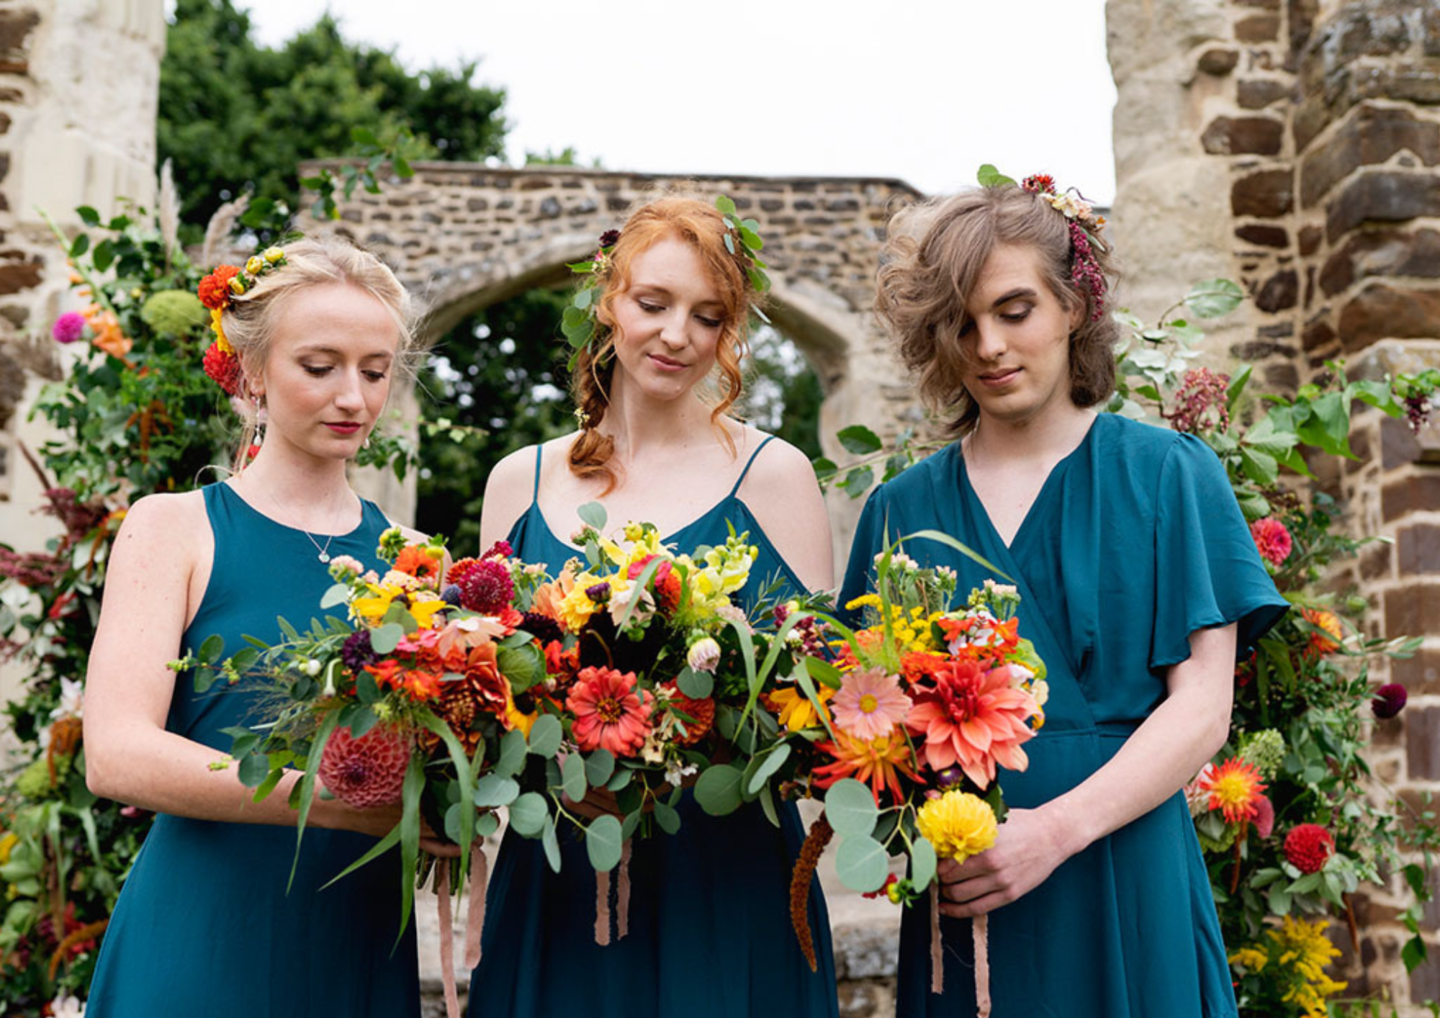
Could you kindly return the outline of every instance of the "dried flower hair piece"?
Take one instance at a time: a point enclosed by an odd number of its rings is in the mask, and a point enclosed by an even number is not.
[[[1092,300],[1091,321],[1100,320],[1105,310],[1107,285],[1092,246],[1092,239],[1098,238],[1105,225],[1105,218],[1095,214],[1091,203],[1073,187],[1060,192],[1053,177],[1047,174],[1037,174],[1026,177],[1019,183],[1000,173],[992,164],[983,164],[977,175],[978,182],[985,187],[1016,186],[1043,199],[1066,218],[1070,237],[1071,280],[1081,289],[1090,294]]]
[[[223,313],[231,304],[235,296],[242,295],[255,286],[260,277],[286,263],[283,248],[271,247],[247,260],[244,266],[224,265],[218,266],[198,283],[197,294],[202,304],[210,310],[212,330],[216,338],[204,355],[203,365],[205,371],[229,396],[237,395],[241,378],[239,359],[233,346],[225,335],[222,322]]]
[[[584,277],[563,314],[561,329],[572,351],[567,368],[573,372],[582,350],[588,348],[597,333],[597,310],[598,292],[610,271],[613,248],[620,238],[620,231],[612,229],[601,235],[596,252],[586,261],[566,264],[572,272]],[[769,266],[758,256],[765,243],[759,235],[759,221],[740,218],[733,200],[721,194],[714,203],[726,227],[724,243],[728,252],[741,266],[754,293],[764,293],[770,289],[771,283],[765,270]],[[750,308],[768,325],[769,320],[753,301]]]

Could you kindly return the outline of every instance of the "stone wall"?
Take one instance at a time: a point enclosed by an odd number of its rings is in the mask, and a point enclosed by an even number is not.
[[[565,264],[590,256],[602,231],[622,225],[627,208],[659,190],[678,183],[704,195],[728,194],[744,216],[759,220],[774,289],[769,313],[778,328],[802,349],[818,373],[827,396],[821,411],[821,439],[834,459],[843,462],[844,454],[831,446],[834,432],[848,424],[865,423],[886,438],[919,419],[911,387],[873,313],[879,247],[887,221],[895,208],[921,196],[902,181],[883,179],[699,176],[681,179],[634,173],[611,173],[568,167],[539,167],[515,170],[456,163],[419,163],[411,180],[390,179],[379,196],[359,192],[341,207],[337,230],[375,250],[430,309],[423,333],[432,341],[474,311],[529,289],[567,280]],[[837,561],[840,565],[861,504],[838,491],[830,500]],[[301,176],[313,175],[325,161],[305,165]]]
[[[1113,216],[1133,307],[1149,318],[1198,278],[1223,275],[1241,282],[1253,300],[1211,335],[1210,359],[1221,366],[1240,359],[1258,362],[1257,378],[1285,390],[1318,376],[1328,359],[1344,358],[1352,378],[1440,365],[1440,11],[1419,0],[1109,0],[1110,57],[1119,91],[1115,128],[1118,192]],[[1336,589],[1357,589],[1371,601],[1370,633],[1425,635],[1426,643],[1416,658],[1371,667],[1375,680],[1405,682],[1413,704],[1399,720],[1376,726],[1372,759],[1378,776],[1415,807],[1440,785],[1440,433],[1433,427],[1415,437],[1403,423],[1368,411],[1356,415],[1355,463],[1323,474],[1319,484],[1344,500],[1354,533],[1386,537],[1331,580]],[[1360,958],[1346,958],[1353,993],[1388,992],[1400,1004],[1440,997],[1440,962],[1433,960],[1408,978],[1399,959],[1398,885],[1358,896],[1357,909],[1365,928]],[[1432,939],[1440,917],[1433,904],[1425,920]]]
[[[163,0],[25,0],[0,3],[0,539],[22,550],[38,550],[59,530],[51,519],[34,515],[41,502],[40,482],[20,456],[19,442],[34,450],[47,438],[47,430],[24,419],[43,382],[60,377],[59,350],[48,334],[58,313],[73,308],[63,253],[36,210],[44,209],[66,229],[79,229],[74,207],[88,204],[106,217],[118,211],[121,197],[148,203],[155,189],[155,124],[160,60],[164,46]],[[0,669],[0,695],[8,694],[19,677]]]

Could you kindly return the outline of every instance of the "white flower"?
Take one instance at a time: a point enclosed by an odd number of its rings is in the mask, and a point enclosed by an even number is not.
[[[1200,786],[1213,770],[1213,765],[1207,762],[1194,779],[1184,789],[1188,807],[1192,818],[1200,816],[1208,810],[1209,793],[1200,790]]]
[[[61,677],[60,705],[53,709],[50,716],[53,721],[66,717],[82,718],[82,714],[84,694],[83,684],[78,680]]]
[[[56,1018],[84,1018],[86,1006],[78,997],[61,995],[51,1002],[50,1006],[51,1014]]]
[[[641,749],[641,756],[644,761],[651,764],[659,764],[664,758],[664,751],[655,732],[652,729]]]
[[[301,669],[305,674],[311,677],[317,676],[320,672],[322,666],[320,660],[313,658],[308,658],[302,664]]]
[[[683,763],[683,761],[673,759],[667,762],[665,772],[665,778],[672,786],[679,787],[687,776],[694,775],[697,771],[696,765]]]
[[[714,672],[719,662],[721,651],[719,644],[713,637],[704,636],[690,646],[687,656],[687,662],[691,668],[697,671]]]

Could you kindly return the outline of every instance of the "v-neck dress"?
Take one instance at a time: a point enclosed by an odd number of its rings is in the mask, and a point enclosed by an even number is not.
[[[399,853],[367,865],[328,889],[322,886],[375,845],[375,839],[358,833],[310,827],[305,833],[292,886],[287,887],[297,846],[294,827],[199,820],[160,813],[133,863],[102,941],[85,1013],[94,1018],[314,1018],[330,1014],[350,1018],[419,1018],[420,998],[414,921],[397,944],[402,911],[394,874]],[[282,640],[277,614],[300,626],[312,618],[332,581],[307,532],[279,524],[250,506],[226,483],[201,489],[214,540],[213,566],[202,602],[182,638],[182,653],[195,652],[212,633],[224,638],[226,655],[242,649],[246,634],[274,643]],[[177,677],[165,729],[215,749],[219,759],[232,745],[226,729],[264,720],[269,694],[265,684],[247,679],[231,687],[221,682],[198,694],[187,676]],[[377,568],[376,547],[388,522],[378,507],[366,500],[361,523],[354,531],[327,539],[329,555],[348,555]]]
[[[871,589],[873,556],[891,539],[931,528],[951,535],[1012,577],[1021,594],[1020,627],[1046,663],[1050,693],[1044,727],[1027,744],[1028,770],[1000,773],[1006,799],[1011,806],[1033,808],[1064,794],[1101,768],[1166,696],[1166,669],[1189,658],[1191,632],[1238,622],[1238,652],[1244,654],[1288,609],[1262,565],[1221,463],[1200,439],[1102,413],[1078,448],[1054,468],[1007,548],[968,481],[958,442],[949,446],[873,492],[862,514],[842,591],[842,603]],[[1207,873],[1182,792],[1066,861],[1039,888],[990,913],[990,969],[995,1018],[1231,1018],[1238,1013]],[[971,920],[942,918],[945,992],[930,993],[928,898],[903,916],[897,998],[899,1015],[968,1018],[975,1013]],[[947,546],[921,539],[907,542],[904,550],[922,565],[956,569],[961,591],[981,585],[991,573]]]
[[[473,1018],[499,1014],[513,1018],[675,1018],[710,1018],[770,1014],[801,1018],[834,1018],[839,1014],[828,918],[818,880],[812,880],[808,906],[819,966],[813,974],[799,949],[788,912],[789,877],[805,833],[794,804],[780,804],[778,830],[754,803],[719,819],[703,813],[687,791],[680,803],[681,827],[675,835],[659,834],[632,842],[628,935],[603,946],[595,944],[595,874],[580,838],[561,835],[562,872],[551,872],[539,842],[506,832],[488,890],[481,962],[472,975],[469,1009]],[[704,515],[664,539],[681,551],[724,543],[732,526],[759,549],[749,582],[736,598],[747,610],[772,579],[797,592],[804,588],[737,493],[764,442],[760,443],[728,495]],[[536,446],[536,494],[507,537],[521,561],[545,563],[554,571],[581,551],[557,539],[539,509],[538,494],[542,449]]]

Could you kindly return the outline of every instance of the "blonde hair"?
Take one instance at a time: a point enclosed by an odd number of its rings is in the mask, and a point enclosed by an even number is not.
[[[581,416],[581,433],[569,451],[570,470],[579,477],[602,476],[606,482],[604,493],[612,491],[617,479],[610,463],[614,453],[614,440],[598,430],[608,408],[608,390],[614,373],[614,329],[600,322],[614,320],[614,303],[630,286],[633,260],[661,240],[678,239],[692,247],[699,256],[710,283],[715,287],[723,310],[723,320],[715,354],[719,371],[718,398],[712,409],[711,423],[732,453],[735,445],[720,421],[740,397],[744,385],[740,364],[746,351],[751,308],[761,300],[751,283],[744,264],[724,243],[728,229],[719,210],[699,199],[674,194],[647,201],[632,212],[621,230],[598,285],[597,306],[597,335],[578,357],[571,378],[571,392]]]
[[[967,356],[958,338],[970,319],[966,308],[992,251],[1001,244],[1037,249],[1045,283],[1067,310],[1079,306],[1084,312],[1080,325],[1069,335],[1070,397],[1075,406],[1090,407],[1108,398],[1115,387],[1115,350],[1119,327],[1108,313],[1095,317],[1095,297],[1071,278],[1073,258],[1068,219],[1039,196],[1012,184],[974,189],[903,208],[890,222],[877,284],[877,310],[897,338],[902,361],[917,375],[922,398],[933,410],[949,415],[948,430],[953,436],[968,433],[978,420],[978,407],[962,383]],[[1111,292],[1116,275],[1111,248],[1095,235],[1089,239],[1094,256]]]
[[[414,335],[411,323],[414,310],[411,297],[392,271],[375,255],[336,235],[300,239],[284,245],[285,263],[264,274],[245,294],[233,296],[223,314],[222,327],[241,364],[241,376],[237,400],[244,425],[234,464],[235,471],[243,469],[258,428],[255,410],[247,406],[250,394],[246,371],[257,370],[267,362],[276,326],[293,296],[306,288],[335,283],[351,285],[375,297],[390,314],[396,325],[398,340],[395,367],[397,374],[413,373]]]

